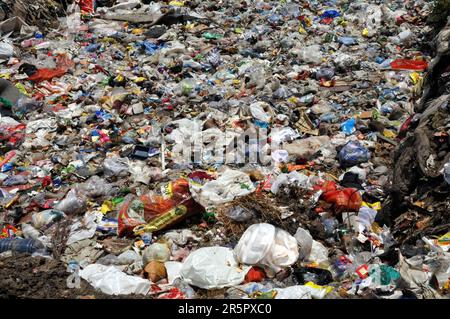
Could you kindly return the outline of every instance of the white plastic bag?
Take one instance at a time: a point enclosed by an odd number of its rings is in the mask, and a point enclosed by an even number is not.
[[[67,245],[70,245],[78,241],[91,238],[95,235],[95,232],[97,228],[97,217],[95,213],[87,212],[84,216],[82,221],[77,221],[71,225],[69,237],[67,241]]]
[[[14,54],[14,47],[9,43],[5,42],[1,42],[0,45],[0,59],[7,59],[13,56]]]
[[[106,294],[115,295],[142,294],[146,295],[150,289],[151,283],[150,281],[136,276],[131,276],[124,273],[114,266],[108,266],[97,264],[91,264],[79,272],[80,277],[88,281],[94,288],[99,289]]]
[[[235,250],[238,260],[243,263],[253,265],[261,265],[266,266],[275,271],[279,271],[282,267],[286,267],[291,265],[297,261],[299,255],[297,243],[296,239],[284,230],[276,228],[272,225],[265,223],[251,225],[244,233],[235,248]]]
[[[324,245],[317,241],[313,240],[311,251],[311,252],[307,259],[309,261],[318,263],[327,262],[328,260],[328,250]]]
[[[312,237],[308,231],[300,227],[299,227],[296,232],[297,233],[293,236],[296,238],[297,242],[300,247],[300,258],[303,259],[307,258],[310,254],[312,249],[313,242],[313,238]]]
[[[247,195],[255,191],[255,188],[248,175],[240,171],[228,169],[218,179],[207,182],[203,185],[190,182],[190,190],[192,195],[195,200],[205,207],[226,203],[231,201],[238,197]]]
[[[164,263],[166,269],[168,284],[172,284],[175,280],[175,279],[180,278],[181,275],[180,274],[183,264],[183,263],[175,261],[168,261]]]
[[[266,109],[270,107],[267,102],[255,102],[249,106],[251,114],[254,118],[260,121],[265,122],[270,122],[271,118],[270,114],[269,114],[263,109],[266,108]]]
[[[247,273],[250,269],[250,267],[244,267],[240,268],[232,249],[217,246],[201,248],[191,253],[184,262],[180,272],[181,278],[189,284],[205,289],[216,289],[238,285],[243,282]]]

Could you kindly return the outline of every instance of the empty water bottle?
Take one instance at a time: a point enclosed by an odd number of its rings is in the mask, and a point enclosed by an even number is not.
[[[31,238],[27,239],[19,238],[4,238],[0,240],[0,252],[11,251],[21,253],[27,253],[31,254],[41,250],[45,249],[44,245],[39,241]]]

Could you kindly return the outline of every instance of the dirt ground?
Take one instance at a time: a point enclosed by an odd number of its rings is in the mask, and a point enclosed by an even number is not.
[[[24,298],[41,299],[45,298],[50,299],[107,299],[115,298],[120,299],[124,298],[133,299],[146,299],[149,297],[131,295],[123,296],[112,296],[104,294],[100,291],[96,290],[86,281],[81,278],[81,288],[75,288],[71,289],[67,287],[66,281],[69,275],[63,263],[55,260],[51,260],[41,257],[34,257],[23,255],[16,255],[0,260],[0,295],[0,299],[11,299]]]

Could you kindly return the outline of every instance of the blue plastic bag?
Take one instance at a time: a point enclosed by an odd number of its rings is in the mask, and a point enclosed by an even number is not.
[[[355,118],[352,118],[346,121],[341,124],[341,128],[342,132],[343,132],[347,135],[350,135],[352,134],[356,131],[355,124],[356,126],[356,122]]]
[[[362,163],[369,161],[371,156],[369,151],[365,148],[357,141],[350,141],[340,150],[339,155],[339,161],[342,167],[350,167]]]
[[[347,46],[356,45],[358,44],[357,40],[355,38],[347,36],[342,36],[337,38],[338,42]]]
[[[326,10],[321,16],[322,19],[327,18],[335,18],[340,16],[340,14],[337,10],[333,10],[334,9],[330,10]]]

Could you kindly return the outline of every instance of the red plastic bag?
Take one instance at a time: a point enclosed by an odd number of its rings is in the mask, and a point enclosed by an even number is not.
[[[166,293],[164,293],[158,296],[158,299],[186,299],[186,298],[182,291],[175,287],[171,289]]]
[[[57,67],[53,69],[46,68],[38,69],[36,73],[28,77],[28,80],[38,83],[44,81],[48,81],[56,77],[60,77],[64,75],[74,64],[66,55],[60,55],[56,57]]]
[[[78,0],[78,2],[80,6],[81,12],[84,14],[90,14],[94,13],[94,0]]]
[[[393,70],[407,70],[422,71],[428,68],[428,64],[426,61],[418,60],[398,59],[397,59],[393,61],[390,65]]]
[[[66,73],[65,69],[58,68],[54,69],[42,68],[43,69],[38,69],[37,72],[32,75],[33,76],[28,77],[28,80],[35,82],[49,81],[55,77],[60,77]]]
[[[337,189],[337,185],[336,182],[332,181],[325,181],[323,184],[319,185],[315,185],[313,186],[313,190],[316,191],[322,190],[324,192],[333,191]]]
[[[246,276],[245,277],[245,283],[252,282],[261,282],[266,276],[264,270],[261,269],[261,268],[253,266],[248,272]]]
[[[352,212],[358,212],[360,208],[362,203],[362,199],[361,195],[357,189],[353,188],[345,188],[340,190],[335,190],[326,192],[321,195],[321,199],[322,199],[328,203],[332,203],[336,212],[345,212],[343,211]]]

